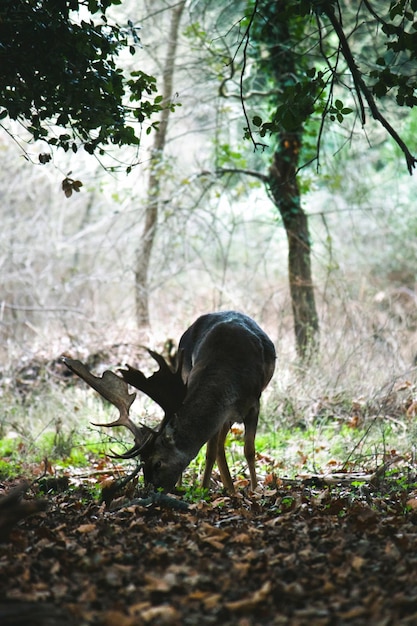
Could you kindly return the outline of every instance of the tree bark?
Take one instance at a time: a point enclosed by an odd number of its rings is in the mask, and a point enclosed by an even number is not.
[[[307,216],[301,206],[300,192],[296,176],[301,140],[301,133],[281,132],[279,146],[274,155],[274,159],[269,171],[269,184],[274,201],[281,215],[286,232],[288,243],[288,266],[289,282],[294,324],[297,354],[303,359],[307,359],[317,347],[319,326],[315,302],[311,268],[311,247]]]
[[[170,111],[169,103],[172,98],[174,89],[174,75],[180,23],[186,0],[182,0],[172,10],[168,46],[164,66],[162,81],[162,91],[165,107],[162,111],[158,130],[155,132],[153,145],[151,151],[151,158],[147,189],[147,203],[145,211],[145,221],[139,245],[136,251],[135,286],[136,315],[138,327],[143,328],[149,326],[150,321],[149,304],[149,271],[152,252],[157,231],[161,189],[161,179],[158,170],[165,149]]]
[[[269,184],[273,198],[282,218],[288,241],[288,270],[297,352],[300,358],[307,359],[317,347],[319,326],[316,308],[311,269],[311,247],[308,226],[308,218],[302,208],[297,176],[301,146],[304,129],[301,124],[290,131],[283,129],[278,133],[277,142],[272,163],[269,170]],[[269,59],[267,66],[275,85],[277,93],[294,80],[299,70],[300,59],[295,55],[288,17],[285,10],[286,5],[285,0],[269,1],[263,6],[265,19],[261,37],[264,42],[269,45]]]

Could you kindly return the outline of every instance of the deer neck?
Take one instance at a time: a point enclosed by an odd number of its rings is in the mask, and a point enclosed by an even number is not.
[[[234,386],[219,385],[218,382],[206,378],[199,383],[190,385],[184,403],[172,422],[172,436],[176,447],[181,454],[192,460],[207,441],[216,434],[222,425],[227,421],[233,422],[236,414],[235,405],[236,399]]]

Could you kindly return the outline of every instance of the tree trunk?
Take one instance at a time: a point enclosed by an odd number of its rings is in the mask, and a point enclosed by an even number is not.
[[[281,132],[279,146],[274,155],[274,159],[269,171],[269,184],[274,201],[281,215],[286,232],[288,243],[288,269],[290,290],[293,314],[297,354],[303,359],[308,358],[317,347],[319,327],[315,301],[311,269],[311,248],[307,216],[301,206],[300,193],[296,177],[301,141],[301,133]]]
[[[308,358],[317,346],[319,329],[311,271],[311,249],[307,216],[301,206],[300,192],[297,180],[297,174],[304,127],[300,124],[290,131],[282,129],[277,136],[278,142],[269,171],[269,184],[274,201],[281,215],[286,232],[289,250],[288,259],[288,269],[290,290],[292,305],[297,353],[302,360]],[[299,70],[300,60],[295,54],[286,7],[286,0],[273,0],[263,6],[265,19],[262,34],[263,41],[270,46],[267,67],[273,78],[277,94],[293,81]]]
[[[159,129],[155,132],[153,145],[151,151],[151,159],[147,190],[147,205],[145,211],[145,222],[140,241],[140,245],[136,251],[135,286],[136,315],[138,327],[142,328],[148,326],[150,322],[149,307],[149,270],[152,251],[157,231],[158,216],[160,200],[161,182],[158,166],[162,160],[165,147],[170,113],[169,101],[172,99],[174,87],[174,75],[180,22],[185,4],[185,0],[175,6],[172,10],[168,45],[164,67],[162,82],[162,91],[165,107],[161,114]]]

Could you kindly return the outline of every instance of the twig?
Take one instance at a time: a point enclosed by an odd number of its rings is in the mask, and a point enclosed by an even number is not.
[[[411,175],[417,163],[417,159],[412,155],[407,146],[395,130],[381,113],[371,92],[364,81],[361,73],[355,61],[345,34],[341,25],[335,14],[333,7],[323,4],[323,10],[328,18],[336,33],[339,39],[341,51],[350,70],[358,99],[362,124],[365,124],[366,119],[362,96],[364,96],[371,111],[372,116],[384,127],[400,148],[405,156],[408,170]]]
[[[189,511],[189,505],[184,501],[175,499],[165,494],[157,492],[153,492],[146,498],[137,498],[111,508],[110,511],[117,511],[127,507],[137,505],[145,507],[148,507],[154,504],[161,506],[161,507],[181,511]]]
[[[249,39],[250,31],[256,15],[258,7],[258,0],[255,0],[254,8],[247,27],[239,47],[243,44],[243,60],[239,83],[240,93],[240,99],[242,107],[250,138],[253,144],[255,150],[259,147],[266,147],[266,145],[255,141],[251,130],[251,126],[245,103],[244,92],[244,86],[243,84],[247,61],[247,51],[249,44]]]
[[[126,486],[132,479],[136,477],[141,470],[143,466],[142,464],[139,464],[133,471],[125,477],[114,482],[110,486],[103,487],[101,495],[102,501],[109,507],[117,492]]]
[[[399,461],[404,460],[402,456],[396,455],[384,462],[379,468],[377,468],[370,478],[369,483],[371,487],[375,489],[380,487],[380,482],[385,476],[387,469],[392,465],[399,462]]]
[[[262,173],[255,170],[250,170],[243,168],[217,168],[216,173],[217,176],[220,176],[224,174],[241,174],[254,177],[260,180],[266,184],[269,182],[269,177]]]

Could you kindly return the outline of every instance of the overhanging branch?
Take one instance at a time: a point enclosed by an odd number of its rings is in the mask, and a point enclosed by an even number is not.
[[[217,176],[221,176],[225,174],[240,174],[256,178],[265,184],[269,183],[269,176],[255,170],[251,170],[243,168],[219,168],[215,170]]]
[[[323,11],[328,18],[338,37],[340,44],[341,51],[350,70],[353,80],[360,107],[362,124],[365,124],[366,118],[363,103],[363,97],[366,99],[372,115],[387,131],[401,149],[405,156],[408,170],[411,175],[417,163],[417,159],[412,155],[404,141],[381,113],[371,91],[363,80],[362,74],[355,61],[345,34],[340,22],[337,17],[331,5],[323,4]]]

